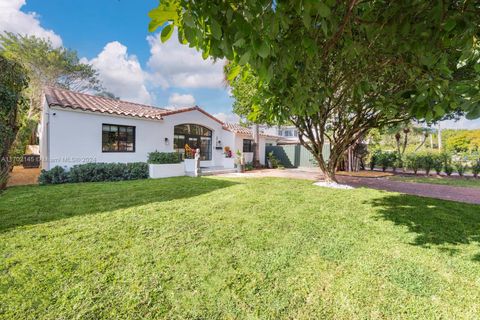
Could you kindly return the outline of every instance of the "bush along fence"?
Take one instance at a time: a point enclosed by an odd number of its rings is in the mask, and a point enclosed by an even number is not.
[[[115,181],[145,179],[149,178],[149,171],[148,164],[143,162],[137,162],[135,163],[90,163],[74,166],[68,171],[62,167],[57,166],[48,171],[42,169],[39,179],[39,184],[42,185],[67,183],[90,182]]]
[[[413,171],[414,174],[418,174],[419,169],[425,171],[426,175],[430,175],[433,171],[438,175],[444,173],[449,176],[455,172],[460,176],[464,176],[465,172],[470,169],[474,177],[477,178],[480,173],[480,159],[468,160],[453,159],[452,155],[444,152],[424,152],[410,153],[403,156],[405,157],[399,157],[398,153],[378,150],[375,150],[370,157],[370,169],[373,170],[377,167],[379,167],[384,171],[391,169],[395,172],[399,169],[407,169]]]

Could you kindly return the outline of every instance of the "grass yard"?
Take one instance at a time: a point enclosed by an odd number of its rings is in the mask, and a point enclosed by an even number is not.
[[[226,318],[250,319],[311,318],[353,319],[411,318],[474,319],[480,317],[480,206],[408,196],[367,189],[335,190],[313,186],[311,181],[273,178],[251,179],[184,178],[49,186],[12,187],[0,196],[0,319],[93,319],[188,318],[203,319]]]
[[[433,175],[429,177],[423,176],[393,176],[389,177],[389,179],[398,181],[420,183],[426,183],[444,185],[463,187],[469,187],[480,188],[480,179],[476,179],[472,177],[463,177],[465,178],[438,176]]]

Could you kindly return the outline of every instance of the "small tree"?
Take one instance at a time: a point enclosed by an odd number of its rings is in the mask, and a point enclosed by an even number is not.
[[[28,105],[27,100],[22,93],[28,87],[28,78],[25,69],[17,63],[6,58],[0,54],[0,68],[1,72],[0,81],[0,190],[5,189],[9,176],[11,164],[10,153],[11,148],[15,140],[19,128],[18,123],[19,113],[25,109]]]

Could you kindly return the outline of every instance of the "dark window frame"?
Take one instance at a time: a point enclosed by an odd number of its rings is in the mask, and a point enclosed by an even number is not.
[[[251,139],[243,139],[243,149],[242,147],[243,152],[253,152],[253,140]],[[247,145],[246,143],[247,141]]]
[[[200,124],[192,123],[182,123],[174,126],[174,147],[179,136],[183,136],[184,144],[189,144],[189,139],[195,139],[199,148],[202,149],[200,146],[202,142],[202,139],[208,139],[207,152],[202,151],[201,156],[205,158],[200,161],[213,161],[213,130],[207,127]],[[177,148],[173,149],[177,152],[181,153],[180,150],[183,150],[183,156],[185,156],[184,151],[184,146],[178,146],[177,144]],[[186,129],[188,131],[183,131],[182,129]]]
[[[102,123],[102,153],[135,153],[136,151],[136,126],[127,125],[123,125],[107,123]],[[105,145],[104,136],[104,132],[103,127],[105,126],[113,126],[117,127],[117,132],[119,132],[120,127],[122,127],[126,129],[128,128],[132,128],[133,137],[132,138],[133,150],[118,150],[120,141],[121,140],[117,139],[117,150],[104,150],[104,143]]]

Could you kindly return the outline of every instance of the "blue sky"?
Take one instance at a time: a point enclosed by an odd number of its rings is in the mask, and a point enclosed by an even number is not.
[[[79,1],[65,0],[0,0],[0,31],[5,30],[25,34],[31,34],[51,40],[54,45],[67,47],[76,50],[83,61],[90,63],[99,71],[100,77],[107,89],[123,99],[160,106],[170,106],[177,107],[196,104],[223,120],[231,121],[235,120],[231,113],[232,100],[223,84],[222,61],[215,64],[211,61],[204,61],[196,51],[178,43],[175,35],[164,45],[158,39],[158,33],[150,34],[147,29],[149,20],[147,13],[159,3],[155,0],[83,0]],[[458,122],[450,121],[441,124],[446,128],[480,128],[480,120],[470,121],[462,119]]]
[[[76,1],[54,0],[0,0],[0,24],[0,28],[14,32],[31,34],[50,39],[54,45],[61,45],[76,50],[83,61],[93,64],[99,71],[100,77],[107,89],[123,99],[160,106],[172,106],[177,107],[195,104],[214,114],[231,119],[231,107],[233,101],[223,83],[222,67],[223,62],[204,61],[195,50],[179,44],[175,35],[164,45],[158,39],[158,32],[152,35],[147,29],[149,20],[147,13],[159,3],[157,1],[119,0],[88,0]]]

